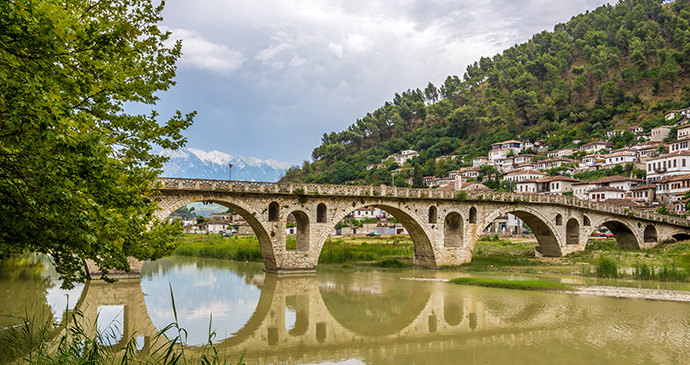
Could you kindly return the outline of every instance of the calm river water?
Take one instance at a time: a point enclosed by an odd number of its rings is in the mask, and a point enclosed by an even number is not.
[[[60,290],[49,270],[0,278],[1,314],[20,312],[27,308],[50,309],[59,320],[66,308],[77,306],[88,318],[98,318],[98,326],[103,330],[111,321],[120,324],[119,336],[150,336],[176,319],[172,304],[173,297],[179,324],[187,330],[189,345],[202,345],[209,340],[209,327],[215,334],[212,339],[218,349],[231,355],[233,361],[246,349],[246,364],[598,364],[690,364],[690,305],[680,303],[579,296],[458,286],[446,283],[405,280],[414,277],[451,278],[460,274],[427,270],[391,272],[368,271],[364,272],[323,271],[306,276],[277,276],[264,273],[261,264],[231,262],[212,260],[171,258],[145,264],[141,280],[123,280],[115,284],[92,281],[67,293]]]

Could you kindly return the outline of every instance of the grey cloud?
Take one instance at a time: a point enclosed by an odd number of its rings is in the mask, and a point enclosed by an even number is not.
[[[199,111],[197,122],[188,132],[189,147],[298,163],[308,158],[324,132],[342,130],[366,113],[380,106],[396,93],[412,88],[423,88],[430,81],[438,85],[449,75],[463,75],[466,65],[484,56],[492,56],[513,44],[525,41],[534,33],[546,30],[580,12],[601,5],[601,1],[587,0],[564,1],[548,0],[408,1],[404,2],[360,0],[324,1],[243,0],[230,2],[218,0],[197,1],[167,0],[163,23],[166,27],[188,31],[197,49],[182,49],[188,55],[202,55],[194,59],[182,59],[179,65],[177,86],[162,95],[158,108],[164,115],[175,109]]]

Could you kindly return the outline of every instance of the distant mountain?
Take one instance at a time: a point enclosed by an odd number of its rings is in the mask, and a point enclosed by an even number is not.
[[[175,151],[169,150],[163,150],[158,154],[171,158],[164,166],[164,171],[160,176],[165,177],[177,177],[211,179],[229,179],[229,163],[233,163],[232,172],[232,180],[277,182],[291,166],[289,163],[272,160],[263,160],[255,158],[232,155],[217,151],[206,151],[190,148]]]

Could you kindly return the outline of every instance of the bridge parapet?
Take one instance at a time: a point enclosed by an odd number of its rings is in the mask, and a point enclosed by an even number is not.
[[[284,194],[320,196],[378,197],[410,199],[455,200],[466,201],[486,201],[512,203],[542,203],[589,209],[589,210],[652,221],[690,227],[690,220],[683,218],[648,212],[641,212],[608,204],[589,201],[567,196],[526,193],[482,192],[467,191],[466,195],[456,191],[391,187],[383,185],[379,186],[333,185],[284,183],[257,182],[202,179],[173,178],[158,178],[152,187],[157,190],[222,192],[233,193]]]

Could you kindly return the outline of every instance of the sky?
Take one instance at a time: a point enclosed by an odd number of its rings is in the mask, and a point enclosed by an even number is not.
[[[439,87],[448,75],[464,75],[466,66],[484,56],[490,57],[545,30],[552,31],[555,24],[566,22],[573,16],[606,3],[598,0],[413,0],[391,1],[369,0],[167,0],[160,26],[172,32],[172,38],[183,40],[183,55],[178,62],[177,83],[171,90],[159,94],[160,100],[155,108],[165,117],[177,110],[198,112],[194,125],[187,130],[188,147],[299,164],[310,159],[311,151],[320,144],[322,134],[343,130],[405,90],[425,87],[430,81]]]

